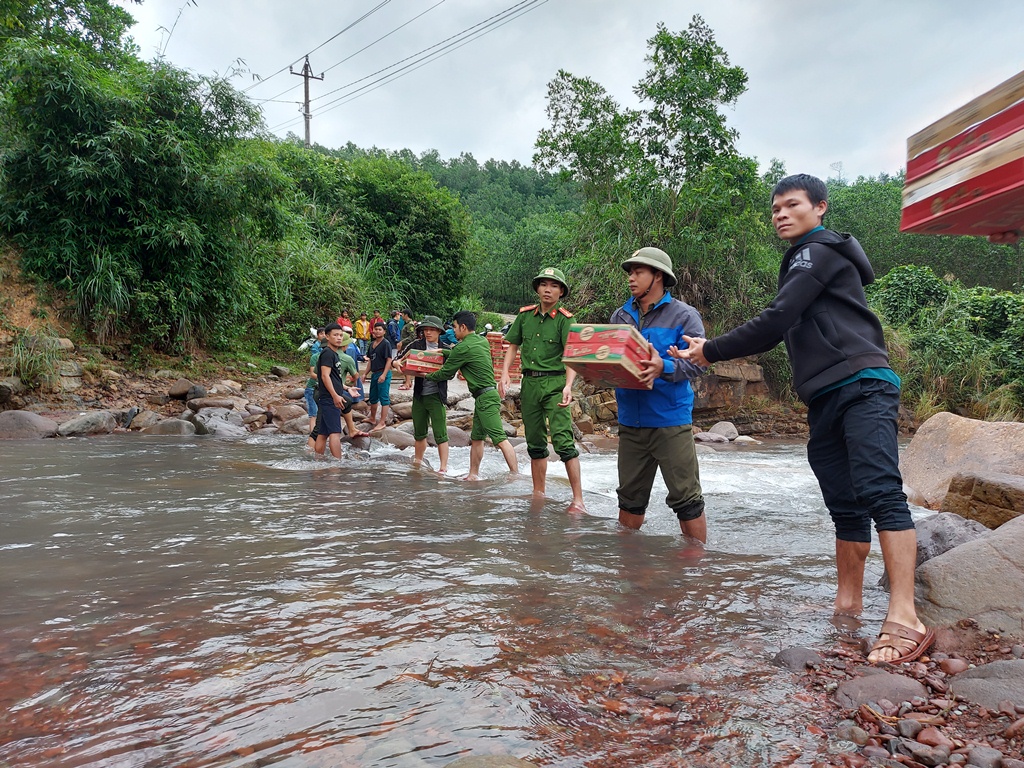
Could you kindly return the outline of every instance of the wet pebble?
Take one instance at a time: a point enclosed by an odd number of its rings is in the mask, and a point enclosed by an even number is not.
[[[939,663],[939,667],[946,675],[955,675],[967,670],[969,666],[967,662],[961,659],[953,658],[949,658]]]
[[[919,744],[911,749],[911,754],[914,759],[926,766],[937,766],[945,764],[950,753],[949,748],[937,747],[933,747]]]
[[[967,761],[967,757],[962,754],[952,754],[948,760],[949,765],[954,766],[965,765]]]
[[[1016,644],[1011,647],[1011,653],[1014,657],[1019,659],[1024,657],[1024,645],[1020,644]]]
[[[1024,718],[1020,718],[1007,727],[1003,734],[1004,737],[1010,739],[1016,738],[1024,734]]]
[[[917,736],[916,739],[919,743],[934,747],[943,746],[952,750],[954,743],[935,727],[930,726],[922,729]]]
[[[1008,758],[1004,757],[1001,768],[1024,768],[1024,760],[1014,759],[1016,758]]]
[[[999,701],[999,711],[1001,714],[1012,718],[1016,716],[1016,710],[1013,702],[1007,700]]]
[[[850,721],[844,721],[844,723],[840,723],[834,734],[835,738],[846,741],[852,742],[859,746],[863,746],[867,744],[870,737],[866,731]]]
[[[891,757],[891,756],[888,750],[882,747],[872,746],[865,746],[861,751],[862,755],[868,758],[887,759]]]
[[[924,728],[923,724],[914,719],[902,719],[898,721],[897,728],[900,735],[906,738],[915,739]]]
[[[1000,768],[1003,759],[1003,755],[999,750],[984,746],[975,746],[970,751],[968,755],[968,762],[978,768]]]
[[[670,708],[678,702],[678,697],[669,693],[662,693],[654,698],[655,703],[661,706]]]

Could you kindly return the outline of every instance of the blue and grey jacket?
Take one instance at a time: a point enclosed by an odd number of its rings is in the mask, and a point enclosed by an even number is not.
[[[636,302],[632,299],[612,314],[610,322],[614,324],[628,324],[636,327],[648,342],[652,344],[663,360],[664,369],[651,390],[615,389],[619,423],[626,426],[655,428],[688,425],[692,423],[693,392],[689,380],[702,375],[705,369],[691,362],[677,360],[668,355],[669,346],[675,346],[683,350],[688,346],[682,336],[705,337],[705,332],[701,317],[695,308],[679,300],[674,299],[667,293],[642,319]]]

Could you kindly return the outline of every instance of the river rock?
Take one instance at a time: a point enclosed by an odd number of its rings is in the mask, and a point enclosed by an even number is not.
[[[772,664],[786,668],[795,673],[802,674],[806,672],[808,668],[816,668],[822,664],[822,658],[817,652],[804,647],[794,646],[780,651],[772,660]]]
[[[464,430],[470,430],[472,425],[473,418],[471,413],[462,412],[462,411],[453,410],[448,412],[446,418],[446,422],[449,428],[454,427]]]
[[[930,626],[951,626],[961,619],[974,618],[984,627],[1024,627],[1024,547],[1024,517],[1018,517],[984,536],[956,547],[922,564],[916,571],[919,618]]]
[[[220,392],[235,395],[241,395],[243,389],[243,385],[236,381],[228,379],[218,381],[217,387]]]
[[[927,690],[924,685],[917,681],[902,675],[887,673],[880,673],[849,679],[840,684],[836,691],[835,698],[838,703],[847,710],[854,710],[859,708],[861,704],[878,701],[882,699],[894,702],[907,701],[915,697],[927,698]]]
[[[920,428],[900,458],[900,466],[904,481],[911,490],[910,500],[914,503],[934,509],[940,508],[949,488],[950,482],[956,474],[999,473],[1024,476],[1024,423],[1008,422],[983,422],[943,412],[930,417]]]
[[[470,433],[458,427],[452,425],[448,425],[447,430],[449,438],[449,445],[455,447],[467,447],[471,445]]]
[[[305,388],[294,388],[285,392],[284,395],[285,398],[291,400],[303,400],[305,396]]]
[[[989,531],[984,525],[952,513],[940,513],[922,519],[916,522],[917,553],[916,566],[921,564],[960,545],[987,535]],[[879,583],[884,589],[889,590],[888,573],[884,571]]]
[[[460,404],[463,400],[471,399],[471,395],[465,391],[455,391],[455,387],[450,387],[449,389],[446,406],[450,408],[453,408]]]
[[[991,710],[998,711],[1001,703],[1008,701],[1017,707],[1024,707],[1024,659],[1012,659],[991,662],[965,671],[950,679],[950,692],[973,703]]]
[[[309,417],[305,406],[291,403],[278,406],[272,409],[270,413],[274,421],[280,424],[301,417],[308,419]]]
[[[706,431],[695,433],[693,436],[695,441],[707,443],[728,443],[729,439],[723,435]]]
[[[391,445],[403,450],[414,446],[415,442],[412,436],[392,427],[387,427],[382,431],[374,434],[377,439],[386,444]]]
[[[729,441],[733,441],[740,435],[735,425],[730,422],[724,421],[720,421],[713,425],[708,431],[707,433],[721,435]]]
[[[196,435],[196,426],[192,423],[181,419],[171,418],[161,421],[145,428],[140,433],[148,435],[183,436]]]
[[[24,393],[28,390],[21,379],[17,376],[8,376],[0,380],[0,382],[10,387],[14,395],[19,395]]]
[[[0,381],[0,405],[9,402],[14,395],[14,389],[12,385],[4,381]]]
[[[118,424],[114,415],[107,411],[91,411],[73,418],[61,424],[58,429],[58,434],[66,437],[81,436],[112,433]]]
[[[54,437],[58,432],[58,424],[52,420],[28,411],[16,410],[0,412],[0,439],[24,439]]]
[[[180,378],[171,385],[167,392],[168,396],[175,399],[185,399],[194,384],[186,378]]]
[[[484,756],[470,756],[459,758],[452,762],[447,764],[446,768],[537,768],[537,764],[510,756],[498,755],[488,755]]]
[[[1024,514],[1024,476],[994,472],[957,473],[950,482],[948,491],[942,502],[941,511],[952,512],[971,520],[978,521],[990,529],[994,529],[1011,519]]]
[[[190,401],[194,399],[205,398],[208,394],[206,388],[200,384],[193,384],[189,389],[185,397],[186,401]]]
[[[399,418],[404,420],[411,419],[412,415],[412,401],[407,401],[405,402],[393,402],[391,406],[391,411]]]
[[[389,397],[391,402],[391,406],[393,407],[398,404],[411,403],[413,396],[413,391],[411,388],[408,390],[403,390],[395,383],[393,383],[390,389]]]
[[[574,421],[575,426],[581,434],[586,435],[594,434],[594,423],[590,416],[586,414],[583,414]]]
[[[282,378],[290,375],[290,370],[288,367],[277,365],[271,367],[270,372],[272,374]]]
[[[130,429],[137,430],[143,430],[154,425],[164,419],[161,415],[151,410],[142,410],[134,414],[126,426]]]
[[[970,749],[968,756],[969,764],[976,768],[1001,768],[1003,761],[1003,756],[1000,751],[990,747],[984,746],[975,746]]]
[[[286,421],[277,421],[276,425],[279,431],[284,434],[303,435],[307,435],[310,431],[308,416],[299,416]]]

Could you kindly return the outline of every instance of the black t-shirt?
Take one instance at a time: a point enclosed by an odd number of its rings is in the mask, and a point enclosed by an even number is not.
[[[390,342],[385,338],[375,347],[371,344],[366,353],[366,357],[370,359],[370,370],[379,374],[384,371],[388,360],[392,359],[393,353],[393,348]]]
[[[319,398],[323,399],[332,400],[330,393],[324,385],[321,376],[323,367],[330,366],[330,378],[335,392],[341,395],[344,391],[343,383],[337,366],[339,361],[338,354],[328,346],[321,351],[317,364],[316,371],[319,390]]]

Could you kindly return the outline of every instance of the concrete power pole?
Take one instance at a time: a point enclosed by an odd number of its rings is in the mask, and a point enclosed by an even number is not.
[[[298,72],[289,67],[290,72],[295,75],[303,77],[304,81],[304,101],[305,147],[310,149],[311,141],[310,120],[311,122],[309,83],[310,79],[320,80],[324,80],[324,72],[319,77],[313,74],[307,55],[302,70]]]

